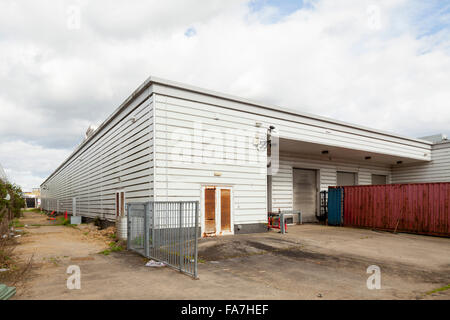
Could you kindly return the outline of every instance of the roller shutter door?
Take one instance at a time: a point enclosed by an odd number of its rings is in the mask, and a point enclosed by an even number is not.
[[[356,174],[351,172],[337,172],[337,186],[351,186],[356,185]]]
[[[372,185],[383,185],[387,184],[387,176],[385,175],[377,175],[373,174],[372,177]]]
[[[317,189],[316,172],[315,170],[301,169],[293,169],[293,207],[294,211],[302,211],[302,218],[303,222],[312,222],[316,221],[315,215],[317,208]],[[295,221],[298,219],[294,216]]]

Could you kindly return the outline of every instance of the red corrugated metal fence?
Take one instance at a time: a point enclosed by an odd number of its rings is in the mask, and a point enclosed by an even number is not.
[[[450,183],[425,183],[423,184],[405,184],[385,185],[363,186],[352,186],[344,187],[344,207],[343,222],[344,226],[364,227],[385,230],[396,230],[402,232],[406,232],[444,236],[450,236]]]

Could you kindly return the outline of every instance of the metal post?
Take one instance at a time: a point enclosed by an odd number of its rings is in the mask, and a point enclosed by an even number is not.
[[[280,229],[282,234],[285,234],[285,224],[284,213],[281,213],[280,216]]]
[[[183,269],[184,262],[184,258],[182,244],[182,220],[183,204],[181,201],[179,204],[180,208],[179,209],[179,216],[180,214],[179,221],[179,237],[178,241],[179,245],[179,259],[180,271],[184,270]]]
[[[127,249],[130,250],[131,248],[131,224],[130,207],[132,205],[128,205],[127,208]]]
[[[151,225],[152,231],[152,236],[150,239],[152,243],[150,247],[152,255],[153,255],[154,251],[153,249],[155,246],[155,210],[155,206],[153,202],[150,202],[151,209],[152,215],[152,221]]]
[[[145,211],[144,218],[144,243],[145,257],[149,258],[149,217],[150,213],[149,211],[150,207],[148,203],[144,205],[144,213]]]
[[[197,262],[198,258],[198,228],[198,222],[199,216],[198,218],[199,208],[199,203],[197,200],[195,203],[195,248],[194,267],[194,278],[197,279],[198,279],[198,266]]]

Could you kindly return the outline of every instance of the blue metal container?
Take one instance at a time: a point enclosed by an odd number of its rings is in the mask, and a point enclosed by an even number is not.
[[[338,226],[342,224],[342,203],[343,189],[338,187],[329,187],[328,192],[328,225],[333,225]]]

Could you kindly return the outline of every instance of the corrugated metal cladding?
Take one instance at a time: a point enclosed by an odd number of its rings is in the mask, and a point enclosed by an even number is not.
[[[257,103],[215,92],[167,81],[154,83],[154,91],[158,93],[160,103],[167,103],[171,110],[183,113],[184,107],[188,107],[187,118],[181,118],[189,121],[193,119],[190,112],[195,111],[194,116],[200,117],[203,121],[216,120],[216,124],[231,122],[239,129],[242,125],[254,127],[256,122],[261,123],[263,129],[272,125],[280,129],[280,138],[295,140],[338,147],[403,157],[425,161],[430,160],[430,147],[431,143],[409,138],[402,137],[352,125],[310,114],[303,114],[293,111]],[[181,100],[173,99],[173,97],[181,98]],[[184,102],[180,105],[176,100]]]
[[[281,155],[279,171],[272,177],[272,211],[285,210],[293,210],[294,192],[293,172],[294,168],[299,168],[316,170],[318,177],[320,190],[325,191],[331,186],[336,186],[338,183],[338,171],[343,172],[352,172],[356,175],[357,185],[368,185],[372,184],[372,174],[376,174],[385,176],[389,184],[391,173],[391,169],[389,165],[360,163],[337,159],[332,161],[312,157],[306,158],[305,155],[297,154],[285,154]]]
[[[265,138],[268,129],[261,127],[256,127],[252,116],[242,111],[233,111],[226,108],[188,100],[182,98],[183,93],[177,93],[182,97],[172,97],[155,94],[155,200],[160,201],[200,201],[201,210],[206,218],[205,200],[201,198],[202,188],[209,187],[231,187],[233,225],[242,224],[267,223],[266,185],[267,181],[267,152],[263,150],[258,151],[253,144],[256,136]],[[204,229],[211,229],[206,225],[212,220],[206,219]],[[222,220],[217,215],[216,220]]]
[[[43,209],[72,212],[73,197],[76,197],[77,214],[90,217],[98,217],[115,220],[116,192],[124,192],[125,202],[140,201],[199,201],[202,215],[202,228],[205,228],[205,188],[229,189],[230,208],[220,206],[220,196],[216,201],[216,211],[230,212],[230,219],[224,217],[223,224],[232,230],[242,224],[263,224],[267,222],[267,151],[256,148],[255,141],[266,138],[268,127],[273,126],[279,128],[281,138],[400,157],[421,161],[430,161],[430,143],[381,132],[311,115],[284,110],[234,97],[157,78],[149,78],[81,146],[41,185]],[[371,184],[373,174],[387,175],[389,183],[391,172],[391,166],[361,164],[335,160],[306,159],[299,155],[283,154],[280,165],[280,171],[272,178],[273,210],[293,209],[293,168],[316,170],[318,186],[322,191],[337,183],[336,171],[352,172],[356,174],[358,184]],[[221,216],[215,215],[216,221],[222,221]]]
[[[344,187],[344,226],[372,228],[384,230],[395,230],[403,232],[444,236],[450,236],[450,183],[425,183],[423,184],[401,184],[378,186],[360,186]]]
[[[98,217],[114,221],[116,217],[116,192],[125,190],[126,202],[139,202],[153,200],[153,100],[147,90],[138,96],[115,117],[102,128],[100,132],[93,136],[44,182],[41,186],[42,207],[46,210],[73,213],[73,198],[75,197],[76,214],[88,217]]]
[[[445,143],[437,144],[432,146],[431,157],[431,161],[423,164],[395,165],[392,170],[392,183],[430,182],[450,182],[450,141]]]

